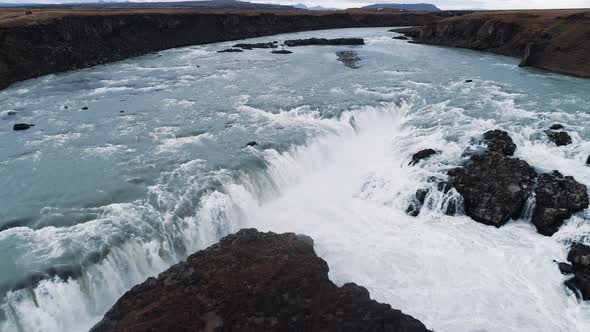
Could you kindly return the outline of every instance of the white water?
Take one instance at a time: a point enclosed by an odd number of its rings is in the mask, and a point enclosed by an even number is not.
[[[339,284],[351,281],[367,287],[372,297],[414,316],[436,331],[590,331],[590,304],[578,301],[563,285],[564,279],[552,260],[565,260],[568,241],[583,239],[590,231],[587,212],[576,215],[553,237],[539,236],[527,220],[512,221],[500,230],[479,224],[463,216],[448,217],[440,212],[446,197],[431,195],[432,208],[425,208],[417,219],[403,213],[415,190],[427,186],[430,176],[445,179],[446,170],[461,163],[461,154],[483,131],[498,127],[509,131],[518,146],[517,155],[541,170],[557,169],[585,184],[590,184],[590,169],[582,165],[590,149],[584,127],[590,116],[576,109],[587,98],[576,92],[552,107],[565,107],[564,112],[542,109],[534,86],[558,87],[551,75],[539,83],[536,73],[522,78],[515,67],[500,66],[480,75],[496,75],[496,70],[511,74],[510,79],[476,79],[473,85],[465,85],[461,76],[446,81],[429,71],[413,62],[412,57],[425,51],[421,46],[393,49],[397,42],[381,37],[383,30],[351,30],[379,36],[368,39],[365,67],[341,78],[309,81],[290,70],[304,67],[322,77],[320,67],[341,66],[320,48],[304,48],[288,60],[257,53],[230,56],[246,57],[229,70],[207,51],[171,50],[169,54],[208,64],[217,69],[196,82],[198,90],[208,87],[207,79],[227,80],[228,97],[201,100],[180,98],[191,90],[163,98],[158,112],[167,115],[152,121],[140,110],[123,118],[139,129],[116,122],[114,134],[132,138],[81,145],[84,150],[118,161],[111,174],[134,163],[156,168],[159,174],[147,188],[147,198],[109,204],[101,208],[83,208],[82,213],[97,215],[88,221],[66,226],[16,227],[0,232],[0,248],[24,254],[21,263],[57,259],[106,248],[109,252],[103,261],[83,267],[81,277],[66,281],[46,279],[36,287],[8,293],[3,308],[7,317],[1,331],[84,331],[93,325],[125,290],[184,258],[187,254],[214,244],[220,237],[247,226],[278,232],[304,233],[314,238],[316,251],[330,266],[330,279]],[[575,144],[561,148],[553,147],[540,133],[551,122],[561,122],[571,129]],[[272,70],[262,71],[270,62],[285,80],[294,79],[293,86],[251,87],[252,77],[265,81],[268,75],[276,79]],[[407,165],[412,153],[424,148],[439,149],[442,153],[414,167]],[[95,88],[87,94],[108,96],[110,102],[131,96],[118,94],[134,88]],[[171,117],[184,122],[195,117],[208,124],[204,129],[195,124],[180,132]],[[454,58],[476,61],[472,56],[439,50],[442,63]],[[252,135],[277,145],[242,148]],[[217,119],[233,121],[230,129],[220,131],[215,129]],[[208,164],[220,154],[230,161],[218,168]],[[60,135],[60,145],[79,138],[73,132]],[[234,171],[234,159],[251,161],[252,157],[266,165],[240,163]],[[524,80],[530,91],[513,88],[509,83]],[[392,66],[392,53],[398,54],[405,66]],[[311,61],[296,67],[285,61],[301,61],[297,54]],[[149,142],[150,148],[142,155],[143,146],[133,146],[134,141]],[[44,208],[42,215],[64,213],[58,208]],[[262,57],[262,66],[246,72],[241,61],[255,67]],[[95,130],[109,132],[101,118]],[[133,176],[145,176],[142,168],[131,172]],[[170,66],[170,70],[186,70],[186,66]],[[231,112],[223,113],[225,104],[230,104]],[[121,161],[118,154],[133,157]],[[59,144],[43,139],[40,144]],[[239,152],[226,148],[239,145]],[[341,36],[344,32],[322,32]],[[234,87],[244,94],[235,96]]]

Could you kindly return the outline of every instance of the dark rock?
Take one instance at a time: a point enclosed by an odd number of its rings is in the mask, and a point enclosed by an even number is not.
[[[25,15],[32,15],[32,11],[25,11]]]
[[[572,143],[572,140],[570,136],[567,132],[561,131],[555,132],[557,131],[547,131],[546,133],[550,140],[556,144],[558,146],[564,146]]]
[[[525,161],[515,158],[510,158],[498,153],[488,153],[472,156],[466,168],[457,168],[449,171],[448,175],[452,177],[452,183],[455,189],[463,196],[465,213],[478,222],[499,227],[503,225],[511,218],[518,218],[521,214],[526,201],[531,193],[536,173]]]
[[[239,52],[243,52],[243,50],[242,49],[234,48],[230,48],[226,49],[217,51],[217,53],[228,53]]]
[[[590,267],[590,246],[580,243],[574,243],[570,249],[569,254],[568,252],[567,260],[572,263],[575,268],[585,268]]]
[[[590,165],[590,155],[589,155],[586,161],[586,165]]]
[[[296,46],[319,45],[364,45],[364,39],[360,38],[338,38],[334,39],[316,38],[312,38],[308,39],[302,39],[288,40],[284,42],[285,45],[292,47]]]
[[[9,111],[6,113],[8,116],[12,116],[17,114],[17,112],[13,111]]]
[[[571,248],[567,258],[571,262],[573,266],[574,277],[566,281],[564,284],[578,295],[578,292],[584,300],[590,300],[590,246],[579,243],[574,243]]]
[[[465,80],[465,83],[471,83],[474,81],[470,79],[467,80]]]
[[[32,124],[18,123],[14,125],[13,128],[14,131],[19,131],[26,130],[34,126],[34,124]]]
[[[68,109],[68,106],[64,106],[64,109]]]
[[[392,38],[392,39],[401,40],[408,40],[410,39],[406,36],[395,36],[393,37]]]
[[[439,153],[435,150],[431,149],[425,149],[415,153],[412,157],[412,159],[409,163],[409,165],[414,165],[421,161],[421,160],[426,159],[433,155]]]
[[[175,265],[155,278],[150,278],[123,295],[98,324],[92,328],[91,332],[116,331],[138,332],[143,331],[392,331],[403,332],[428,331],[421,322],[399,311],[370,299],[370,295],[366,288],[350,283],[338,287],[328,279],[328,264],[316,255],[308,240],[292,233],[280,234],[262,233],[252,229],[245,229],[223,238],[219,243],[188,257],[186,261]]]
[[[119,113],[124,113],[126,111],[121,111],[123,110],[119,111]]]
[[[564,176],[556,170],[551,173],[541,174],[538,179],[538,183],[535,189],[536,204],[534,209],[532,221],[540,234],[550,236],[556,232],[566,219],[570,218],[573,213],[580,211],[588,207],[589,199],[586,186],[575,181],[573,177],[569,176]]]
[[[82,110],[88,110],[88,107],[82,107]]]
[[[429,190],[427,189],[418,189],[415,194],[414,197],[405,212],[409,215],[415,217],[419,215],[421,211],[422,207],[424,203]]]
[[[554,124],[550,126],[549,129],[554,130],[560,130],[564,129],[564,126],[560,124]]]
[[[499,130],[493,130],[489,131],[483,134],[484,141],[487,145],[489,151],[500,153],[507,156],[512,156],[516,150],[516,146],[511,138],[506,131]]]
[[[561,273],[565,275],[572,274],[576,271],[575,270],[573,266],[567,263],[563,262],[558,262],[558,267]]]
[[[265,49],[270,48],[277,48],[277,44],[270,42],[266,43],[242,43],[236,44],[232,47],[236,48],[240,48],[250,50],[256,48],[261,48]]]
[[[246,146],[250,146],[253,147],[258,145],[259,144],[255,141],[251,141],[247,143]]]
[[[275,50],[270,53],[277,54],[290,54],[294,52],[287,50]]]
[[[336,53],[338,60],[342,62],[347,67],[355,69],[359,68],[358,63],[361,60],[357,53],[353,51],[338,51]]]

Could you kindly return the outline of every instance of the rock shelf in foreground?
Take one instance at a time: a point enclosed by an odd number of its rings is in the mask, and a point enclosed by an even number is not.
[[[422,323],[387,304],[382,304],[370,299],[368,290],[351,282],[339,287],[328,280],[328,264],[314,253],[312,238],[290,233],[283,234],[263,233],[253,229],[243,229],[237,233],[223,238],[219,243],[192,255],[184,262],[175,265],[155,278],[151,278],[127,292],[107,313],[101,321],[90,332],[137,331],[385,331],[409,332],[428,331]]]

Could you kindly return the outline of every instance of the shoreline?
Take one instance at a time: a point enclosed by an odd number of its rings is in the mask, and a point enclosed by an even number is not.
[[[284,33],[328,29],[366,27],[414,26],[427,24],[443,18],[435,13],[421,12],[403,12],[387,13],[363,11],[304,12],[298,11],[263,11],[183,10],[146,10],[32,10],[30,15],[23,9],[0,10],[0,91],[14,83],[45,75],[95,66],[172,48],[266,36]]]

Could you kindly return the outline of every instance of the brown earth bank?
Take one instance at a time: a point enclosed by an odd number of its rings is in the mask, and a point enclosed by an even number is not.
[[[140,331],[397,331],[401,332],[428,331],[422,323],[387,304],[382,304],[370,299],[368,290],[351,282],[338,287],[328,279],[328,264],[315,255],[312,238],[291,233],[279,234],[258,232],[254,229],[245,229],[224,238],[217,244],[189,256],[187,260],[172,267],[155,278],[151,278],[127,292],[106,314],[101,322],[92,328],[90,332],[117,331],[135,332]]]
[[[0,11],[0,89],[6,88],[11,83],[47,74],[97,65],[175,47],[225,41],[283,33],[310,30],[354,27],[411,26],[427,24],[443,17],[435,13],[415,12],[393,12],[383,13],[372,11],[332,12],[275,11],[169,10],[69,10],[7,9]]]
[[[476,13],[440,20],[424,26],[398,31],[414,38],[414,42],[429,44],[465,48],[521,58],[521,66],[530,66],[561,73],[583,77],[590,77],[590,9],[581,10],[505,11]]]

